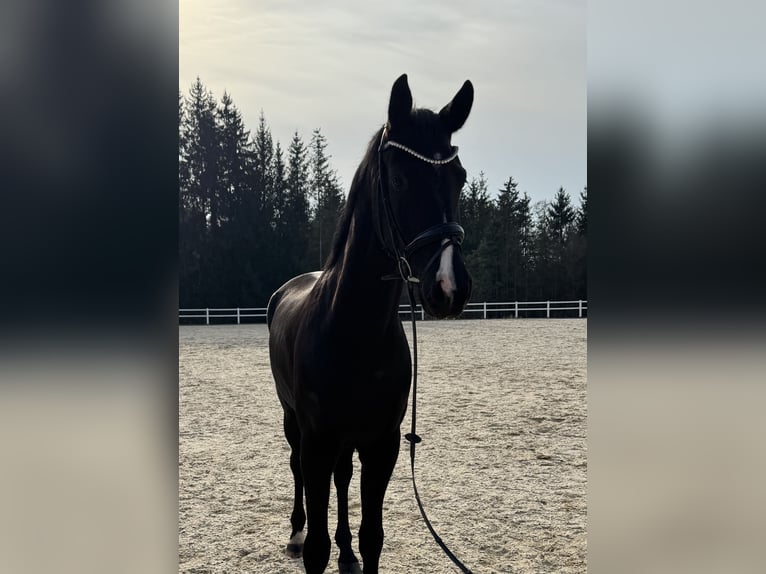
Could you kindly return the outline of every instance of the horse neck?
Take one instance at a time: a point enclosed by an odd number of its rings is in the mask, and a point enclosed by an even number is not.
[[[402,282],[395,280],[383,280],[382,276],[394,273],[396,269],[395,263],[382,249],[375,234],[368,197],[356,205],[350,225],[344,252],[328,275],[328,284],[331,294],[331,309],[336,315],[358,320],[373,325],[378,321],[387,323],[393,320],[398,321],[398,309],[402,286]]]

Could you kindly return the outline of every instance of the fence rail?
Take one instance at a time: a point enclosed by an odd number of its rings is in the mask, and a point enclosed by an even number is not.
[[[461,316],[465,318],[475,317],[478,313],[482,319],[513,317],[517,318],[542,317],[551,318],[552,314],[557,317],[576,316],[580,318],[587,316],[587,300],[573,300],[569,301],[481,302],[468,303]],[[258,322],[265,322],[267,308],[237,308],[213,308],[179,309],[179,321],[185,324],[192,323],[216,324],[231,323],[236,319],[236,324]],[[419,303],[416,307],[416,313],[422,321],[426,318],[424,309]],[[409,305],[400,305],[399,315],[409,315]]]

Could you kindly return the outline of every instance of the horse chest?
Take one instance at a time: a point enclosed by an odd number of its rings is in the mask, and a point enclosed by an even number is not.
[[[306,361],[296,373],[299,384],[297,388],[298,409],[313,426],[337,430],[342,429],[342,434],[350,433],[355,435],[373,433],[398,425],[404,414],[409,393],[411,368],[408,348],[395,341],[376,347],[362,344],[339,345],[324,345],[321,352],[316,354],[312,360]]]
[[[347,357],[339,357],[325,356],[314,365],[307,365],[302,371],[300,376],[306,389],[311,391],[321,398],[330,401],[347,398],[358,404],[380,400],[409,393],[411,369],[409,357],[403,358],[393,355],[371,355],[360,353],[350,353]]]

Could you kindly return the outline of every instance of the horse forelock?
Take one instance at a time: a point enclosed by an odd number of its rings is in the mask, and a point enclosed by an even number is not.
[[[446,129],[439,115],[429,109],[423,108],[416,108],[411,111],[408,123],[399,130],[393,129],[392,138],[424,155],[432,157],[438,154],[450,153],[450,134]]]

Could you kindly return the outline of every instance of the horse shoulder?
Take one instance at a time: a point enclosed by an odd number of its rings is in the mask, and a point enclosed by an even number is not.
[[[267,305],[267,326],[271,329],[277,310],[279,310],[281,315],[289,315],[291,310],[295,309],[307,295],[315,285],[322,272],[310,272],[294,277],[281,286],[271,297]]]

